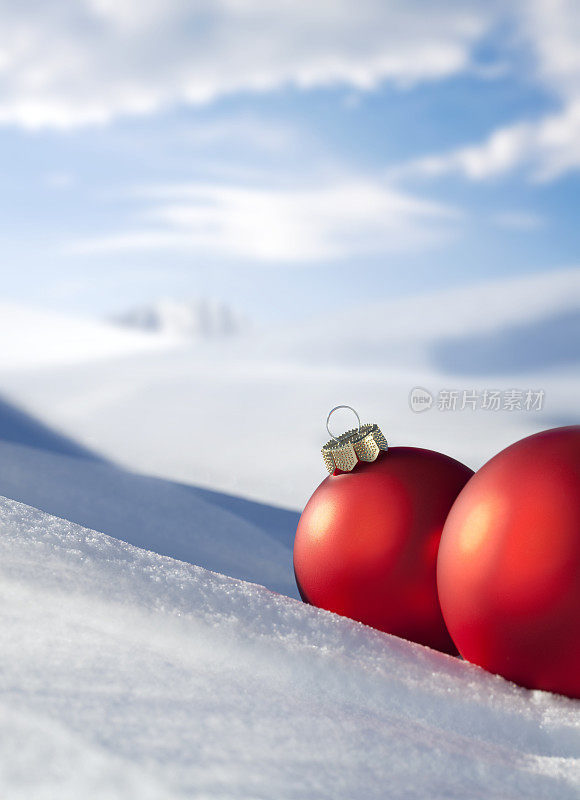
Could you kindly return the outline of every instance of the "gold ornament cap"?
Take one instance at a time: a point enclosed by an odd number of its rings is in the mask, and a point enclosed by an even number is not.
[[[357,412],[352,407],[345,405],[340,405],[335,407],[329,412],[326,423],[326,427],[331,439],[324,446],[321,451],[327,470],[331,474],[337,469],[346,472],[351,472],[359,461],[373,462],[377,459],[381,451],[388,451],[388,443],[377,424],[373,423],[361,425],[360,418]],[[358,428],[351,429],[338,436],[334,436],[329,427],[330,418],[334,412],[341,408],[350,409],[355,415],[358,422]]]

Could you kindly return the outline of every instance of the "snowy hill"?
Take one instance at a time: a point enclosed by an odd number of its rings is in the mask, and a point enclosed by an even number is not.
[[[139,549],[8,500],[0,501],[0,629],[2,633],[0,795],[11,798],[175,800],[179,798],[357,800],[412,798],[577,798],[580,785],[580,715],[578,702],[518,688],[473,666],[245,583]]]
[[[134,474],[106,462],[6,403],[0,403],[0,494],[42,509],[55,515],[101,531],[132,544],[239,578],[256,582],[289,596],[298,597],[292,570],[292,546],[298,515],[288,511],[194,487]]]
[[[112,324],[53,312],[0,301],[0,369],[27,369],[97,360],[143,352],[160,351],[176,343],[166,337],[151,337],[135,331],[123,330]]]
[[[421,368],[446,374],[491,375],[523,372],[580,363],[580,269],[576,268],[507,279],[497,279],[480,284],[394,299],[388,303],[374,302],[371,296],[367,306],[350,309],[341,315],[324,315],[297,328],[291,326],[277,338],[266,339],[262,347],[267,354],[277,353],[312,364],[355,365],[382,368]]]
[[[580,269],[503,280],[350,310],[345,318],[336,316],[253,335],[199,341],[193,346],[157,335],[138,334],[158,345],[127,354],[124,344],[107,358],[92,358],[42,367],[40,347],[36,365],[15,365],[9,348],[0,350],[0,397],[77,443],[130,470],[295,509],[303,505],[325,474],[318,450],[325,439],[324,420],[329,409],[342,401],[355,406],[366,420],[379,422],[391,444],[432,447],[477,468],[507,444],[543,428],[579,422],[580,350],[577,323],[580,300]],[[440,391],[543,390],[544,401],[540,410],[440,411],[436,404],[427,414],[412,413],[408,394],[415,385],[428,389],[435,398]],[[18,320],[13,319],[12,339],[19,336]],[[115,328],[117,336],[137,335]]]
[[[126,327],[164,334],[178,338],[191,339],[210,339],[228,337],[238,334],[247,329],[247,323],[227,305],[203,299],[189,302],[177,301],[166,298],[149,305],[137,307],[111,317],[111,321]]]
[[[580,310],[572,309],[536,320],[532,323],[509,326],[487,335],[476,335],[437,342],[432,349],[433,359],[445,372],[468,375],[479,375],[492,372],[513,375],[532,370],[580,365]]]

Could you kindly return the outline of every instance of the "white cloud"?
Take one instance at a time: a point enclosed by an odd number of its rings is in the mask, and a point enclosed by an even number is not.
[[[152,205],[143,213],[143,224],[123,232],[76,242],[66,248],[69,253],[113,253],[133,251],[193,251],[206,256],[214,255],[272,263],[294,263],[415,250],[436,245],[449,237],[457,212],[445,206],[425,201],[396,191],[381,183],[359,180],[345,180],[328,185],[295,189],[250,188],[234,185],[206,184],[160,187],[143,193]]]
[[[152,112],[176,103],[199,104],[238,90],[263,91],[289,84],[305,88],[340,84],[367,90],[386,78],[404,86],[420,80],[442,78],[469,67],[471,49],[492,24],[494,3],[441,0],[429,4],[416,0],[401,3],[391,0],[277,0],[94,0],[21,0],[2,4],[0,15],[0,122],[32,127],[49,126],[64,128],[85,123],[103,123],[120,114]]]
[[[472,180],[484,180],[494,178],[518,168],[526,168],[534,181],[546,181],[556,178],[570,170],[580,168],[580,95],[578,101],[570,102],[563,111],[549,115],[535,122],[521,122],[498,129],[480,144],[462,147],[447,153],[419,159],[397,170],[398,174],[416,173],[434,176],[452,173],[461,174]]]
[[[417,160],[399,170],[399,174],[418,173],[434,176],[452,173],[461,174],[472,180],[490,179],[520,168],[525,169],[533,181],[549,181],[571,170],[580,169],[580,43],[580,4],[575,0],[532,0],[518,4],[517,22],[520,37],[526,41],[535,56],[533,77],[541,85],[549,89],[560,104],[560,109],[535,120],[522,120],[495,130],[482,142]]]
[[[523,2],[521,6],[521,31],[531,45],[536,55],[537,78],[543,82],[565,100],[577,100],[580,95],[580,49],[578,45],[580,38],[580,4],[575,0],[531,0],[531,2]]]

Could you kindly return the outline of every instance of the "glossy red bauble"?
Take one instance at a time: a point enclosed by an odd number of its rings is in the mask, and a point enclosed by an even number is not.
[[[357,620],[381,630],[447,652],[456,652],[443,620],[436,591],[436,561],[439,542],[446,516],[456,497],[473,473],[468,467],[440,453],[412,447],[392,447],[371,463],[359,462],[351,472],[336,472],[324,480],[311,497],[300,519],[294,545],[294,565],[297,582],[302,598],[311,604]]]
[[[470,661],[525,686],[580,697],[580,426],[545,431],[522,440],[499,453],[478,471],[458,497],[450,513],[443,532],[438,559],[438,583],[441,606],[449,630],[461,654]]]

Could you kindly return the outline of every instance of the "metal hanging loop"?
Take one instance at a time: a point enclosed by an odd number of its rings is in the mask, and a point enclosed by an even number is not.
[[[337,442],[339,441],[338,437],[333,434],[330,429],[329,425],[330,419],[333,413],[340,409],[347,409],[352,411],[356,417],[358,424],[358,432],[360,435],[361,429],[361,423],[359,415],[355,409],[348,405],[339,405],[333,408],[332,408],[327,417],[326,424],[326,428],[331,439]]]

